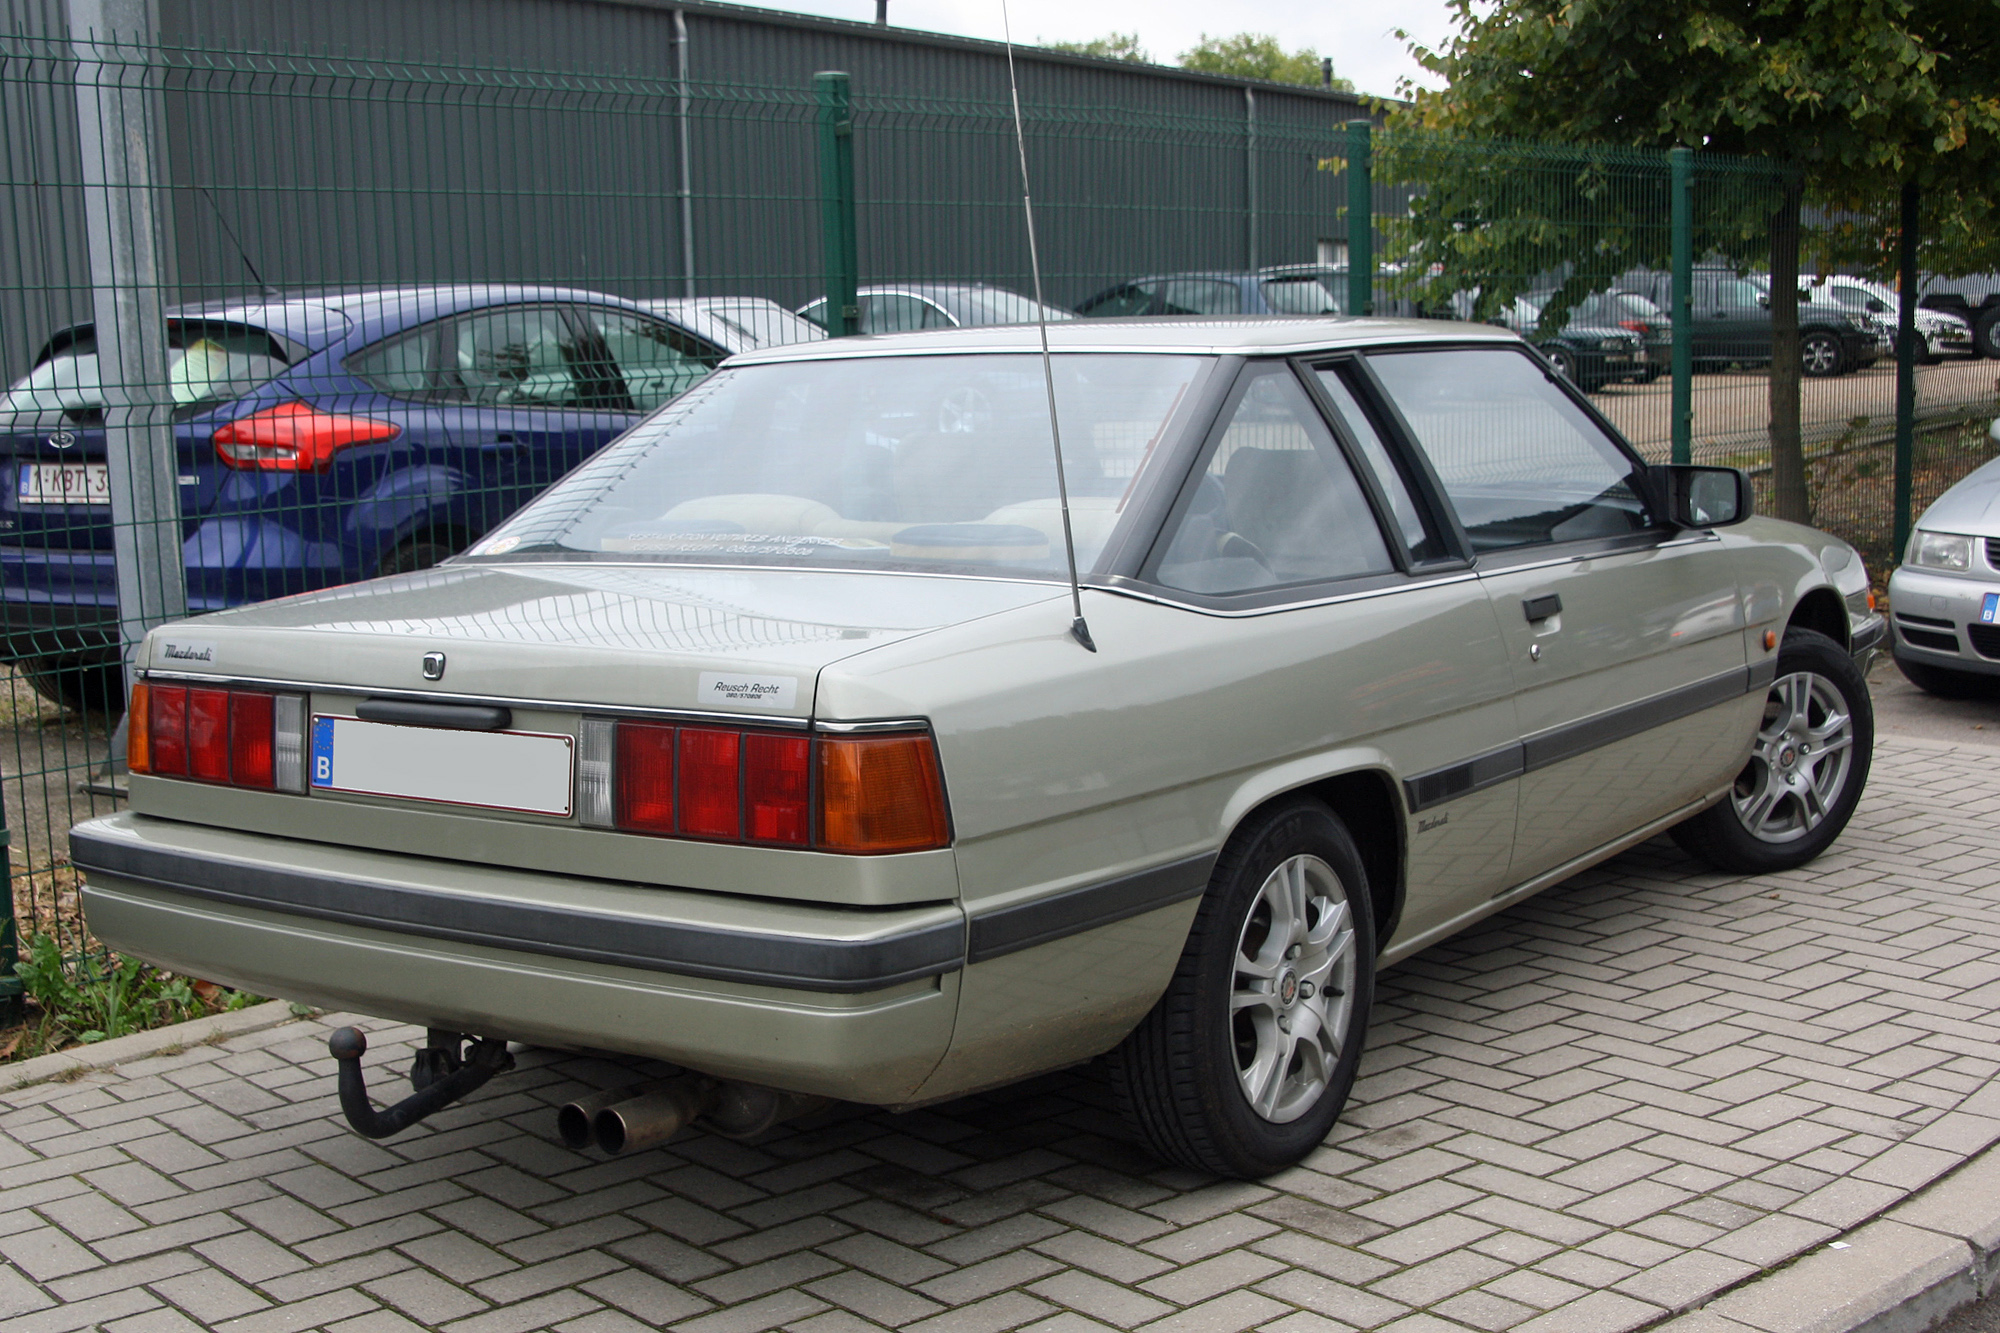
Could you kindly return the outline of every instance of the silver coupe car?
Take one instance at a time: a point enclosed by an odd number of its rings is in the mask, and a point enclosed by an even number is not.
[[[1885,633],[1856,552],[1820,531],[1750,516],[1746,481],[1732,469],[1650,467],[1515,334],[1482,326],[1363,318],[1076,321],[1049,327],[1046,360],[1032,325],[828,340],[744,354],[637,426],[465,554],[434,569],[221,613],[155,631],[137,664],[129,810],[73,830],[90,926],[111,946],[186,974],[430,1028],[407,1099],[383,1110],[368,1099],[356,1030],[335,1037],[343,1109],[361,1133],[388,1135],[506,1068],[508,1041],[658,1057],[682,1072],[562,1108],[567,1141],[629,1151],[693,1125],[745,1136],[829,1098],[909,1108],[1102,1056],[1138,1137],[1166,1160],[1249,1178],[1298,1162],[1327,1136],[1355,1078],[1377,971],[1656,833],[1735,873],[1798,867],[1840,834],[1864,788],[1873,737],[1862,663]]]
[[[1918,520],[1901,564],[1891,575],[1888,586],[1893,632],[1892,654],[1899,668],[1912,683],[1932,694],[1951,698],[2000,697],[2000,459],[1984,464],[1946,491]],[[1989,442],[2000,448],[2000,418],[1989,428]]]

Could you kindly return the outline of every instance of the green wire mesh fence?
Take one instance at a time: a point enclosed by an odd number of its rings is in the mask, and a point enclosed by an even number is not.
[[[1011,109],[1003,86],[928,97],[882,95],[844,77],[784,87],[284,52],[227,51],[86,38],[0,37],[0,352],[13,387],[0,411],[0,659],[4,659],[4,792],[20,930],[87,947],[64,835],[72,822],[117,807],[123,649],[162,620],[428,565],[453,553],[731,352],[835,333],[1034,318]],[[1365,296],[1375,314],[1501,322],[1532,340],[1648,458],[1724,462],[1768,474],[1771,224],[1783,184],[1765,164],[1714,157],[1468,140],[1310,119],[1327,109],[1264,103],[1247,87],[1239,115],[1198,117],[1148,104],[1025,106],[1048,317],[1347,313]],[[1879,313],[1808,305],[1804,429],[1816,516],[1887,565],[1892,356]],[[1919,505],[1984,458],[1983,432],[1962,425],[1996,409],[1993,364],[1957,358],[1920,371]]]

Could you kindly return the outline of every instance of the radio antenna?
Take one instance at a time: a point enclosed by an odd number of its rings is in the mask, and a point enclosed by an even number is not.
[[[1019,162],[1038,331],[1054,457],[1063,535],[1074,619],[1069,631],[1083,647],[1095,654],[1097,650],[1083,614],[1078,573],[1048,333],[1020,101],[1006,0],[1000,0],[1013,116]]]

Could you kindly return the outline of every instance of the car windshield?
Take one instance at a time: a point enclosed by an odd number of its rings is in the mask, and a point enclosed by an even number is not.
[[[1029,297],[999,288],[946,289],[934,297],[965,325],[1019,324],[1037,322],[1037,303]],[[1076,317],[1069,311],[1044,305],[1039,308],[1047,321],[1069,320]]]
[[[720,371],[638,426],[472,550],[472,556],[570,552],[679,562],[984,570],[1048,576],[1064,571],[1062,524],[1042,362],[1032,354],[914,356],[793,362]],[[1052,358],[1078,566],[1088,570],[1100,554],[1208,357],[1070,354]]]
[[[282,372],[288,365],[270,334],[243,326],[171,322],[168,327],[167,380],[173,406],[184,409],[235,398]],[[68,414],[90,417],[106,406],[95,337],[86,332],[12,385],[0,406],[0,412],[13,415]]]

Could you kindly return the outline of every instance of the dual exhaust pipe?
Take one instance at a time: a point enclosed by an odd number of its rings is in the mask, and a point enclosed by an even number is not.
[[[829,1099],[795,1094],[730,1080],[718,1080],[695,1074],[683,1074],[668,1079],[612,1089],[573,1100],[558,1109],[557,1130],[565,1146],[578,1151],[593,1144],[612,1156],[661,1145],[699,1119],[702,1128],[730,1138],[751,1138],[784,1121],[827,1105]]]

